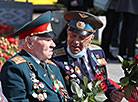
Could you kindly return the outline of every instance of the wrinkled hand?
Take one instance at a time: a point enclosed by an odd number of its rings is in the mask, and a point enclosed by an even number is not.
[[[111,91],[110,96],[110,98],[111,102],[121,102],[122,99],[124,94],[123,93],[118,90],[120,89],[118,89]]]

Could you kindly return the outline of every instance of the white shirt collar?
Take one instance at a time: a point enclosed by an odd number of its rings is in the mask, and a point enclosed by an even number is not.
[[[27,53],[39,64],[40,64],[40,60],[28,52]]]

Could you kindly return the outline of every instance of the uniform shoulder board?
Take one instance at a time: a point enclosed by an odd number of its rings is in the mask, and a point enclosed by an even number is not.
[[[26,61],[23,57],[19,56],[15,57],[10,60],[14,62],[17,64],[18,64],[26,62]]]
[[[94,44],[91,44],[87,47],[91,50],[101,50],[103,49],[99,46]]]
[[[55,63],[50,60],[46,60],[46,63],[49,64],[56,66],[57,66]]]
[[[54,50],[53,58],[54,57],[58,57],[59,56],[66,55],[66,53],[64,49],[64,47],[57,49]]]

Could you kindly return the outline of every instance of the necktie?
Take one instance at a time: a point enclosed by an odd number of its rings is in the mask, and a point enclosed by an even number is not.
[[[48,72],[46,68],[46,63],[43,61],[41,61],[40,64],[47,74],[48,74]]]
[[[79,58],[82,70],[83,70],[84,75],[88,78],[89,78],[89,74],[86,66],[84,60],[84,56],[80,58]]]

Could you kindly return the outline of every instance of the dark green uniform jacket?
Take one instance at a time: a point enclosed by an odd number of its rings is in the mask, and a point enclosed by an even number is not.
[[[48,60],[47,65],[46,63],[47,69],[47,74],[46,72],[30,55],[23,50],[18,54],[17,54],[7,61],[4,65],[1,72],[0,77],[2,84],[3,92],[9,102],[37,102],[41,101],[48,102],[64,102],[64,97],[67,96],[66,91],[67,93],[64,82],[59,69],[52,61]]]

